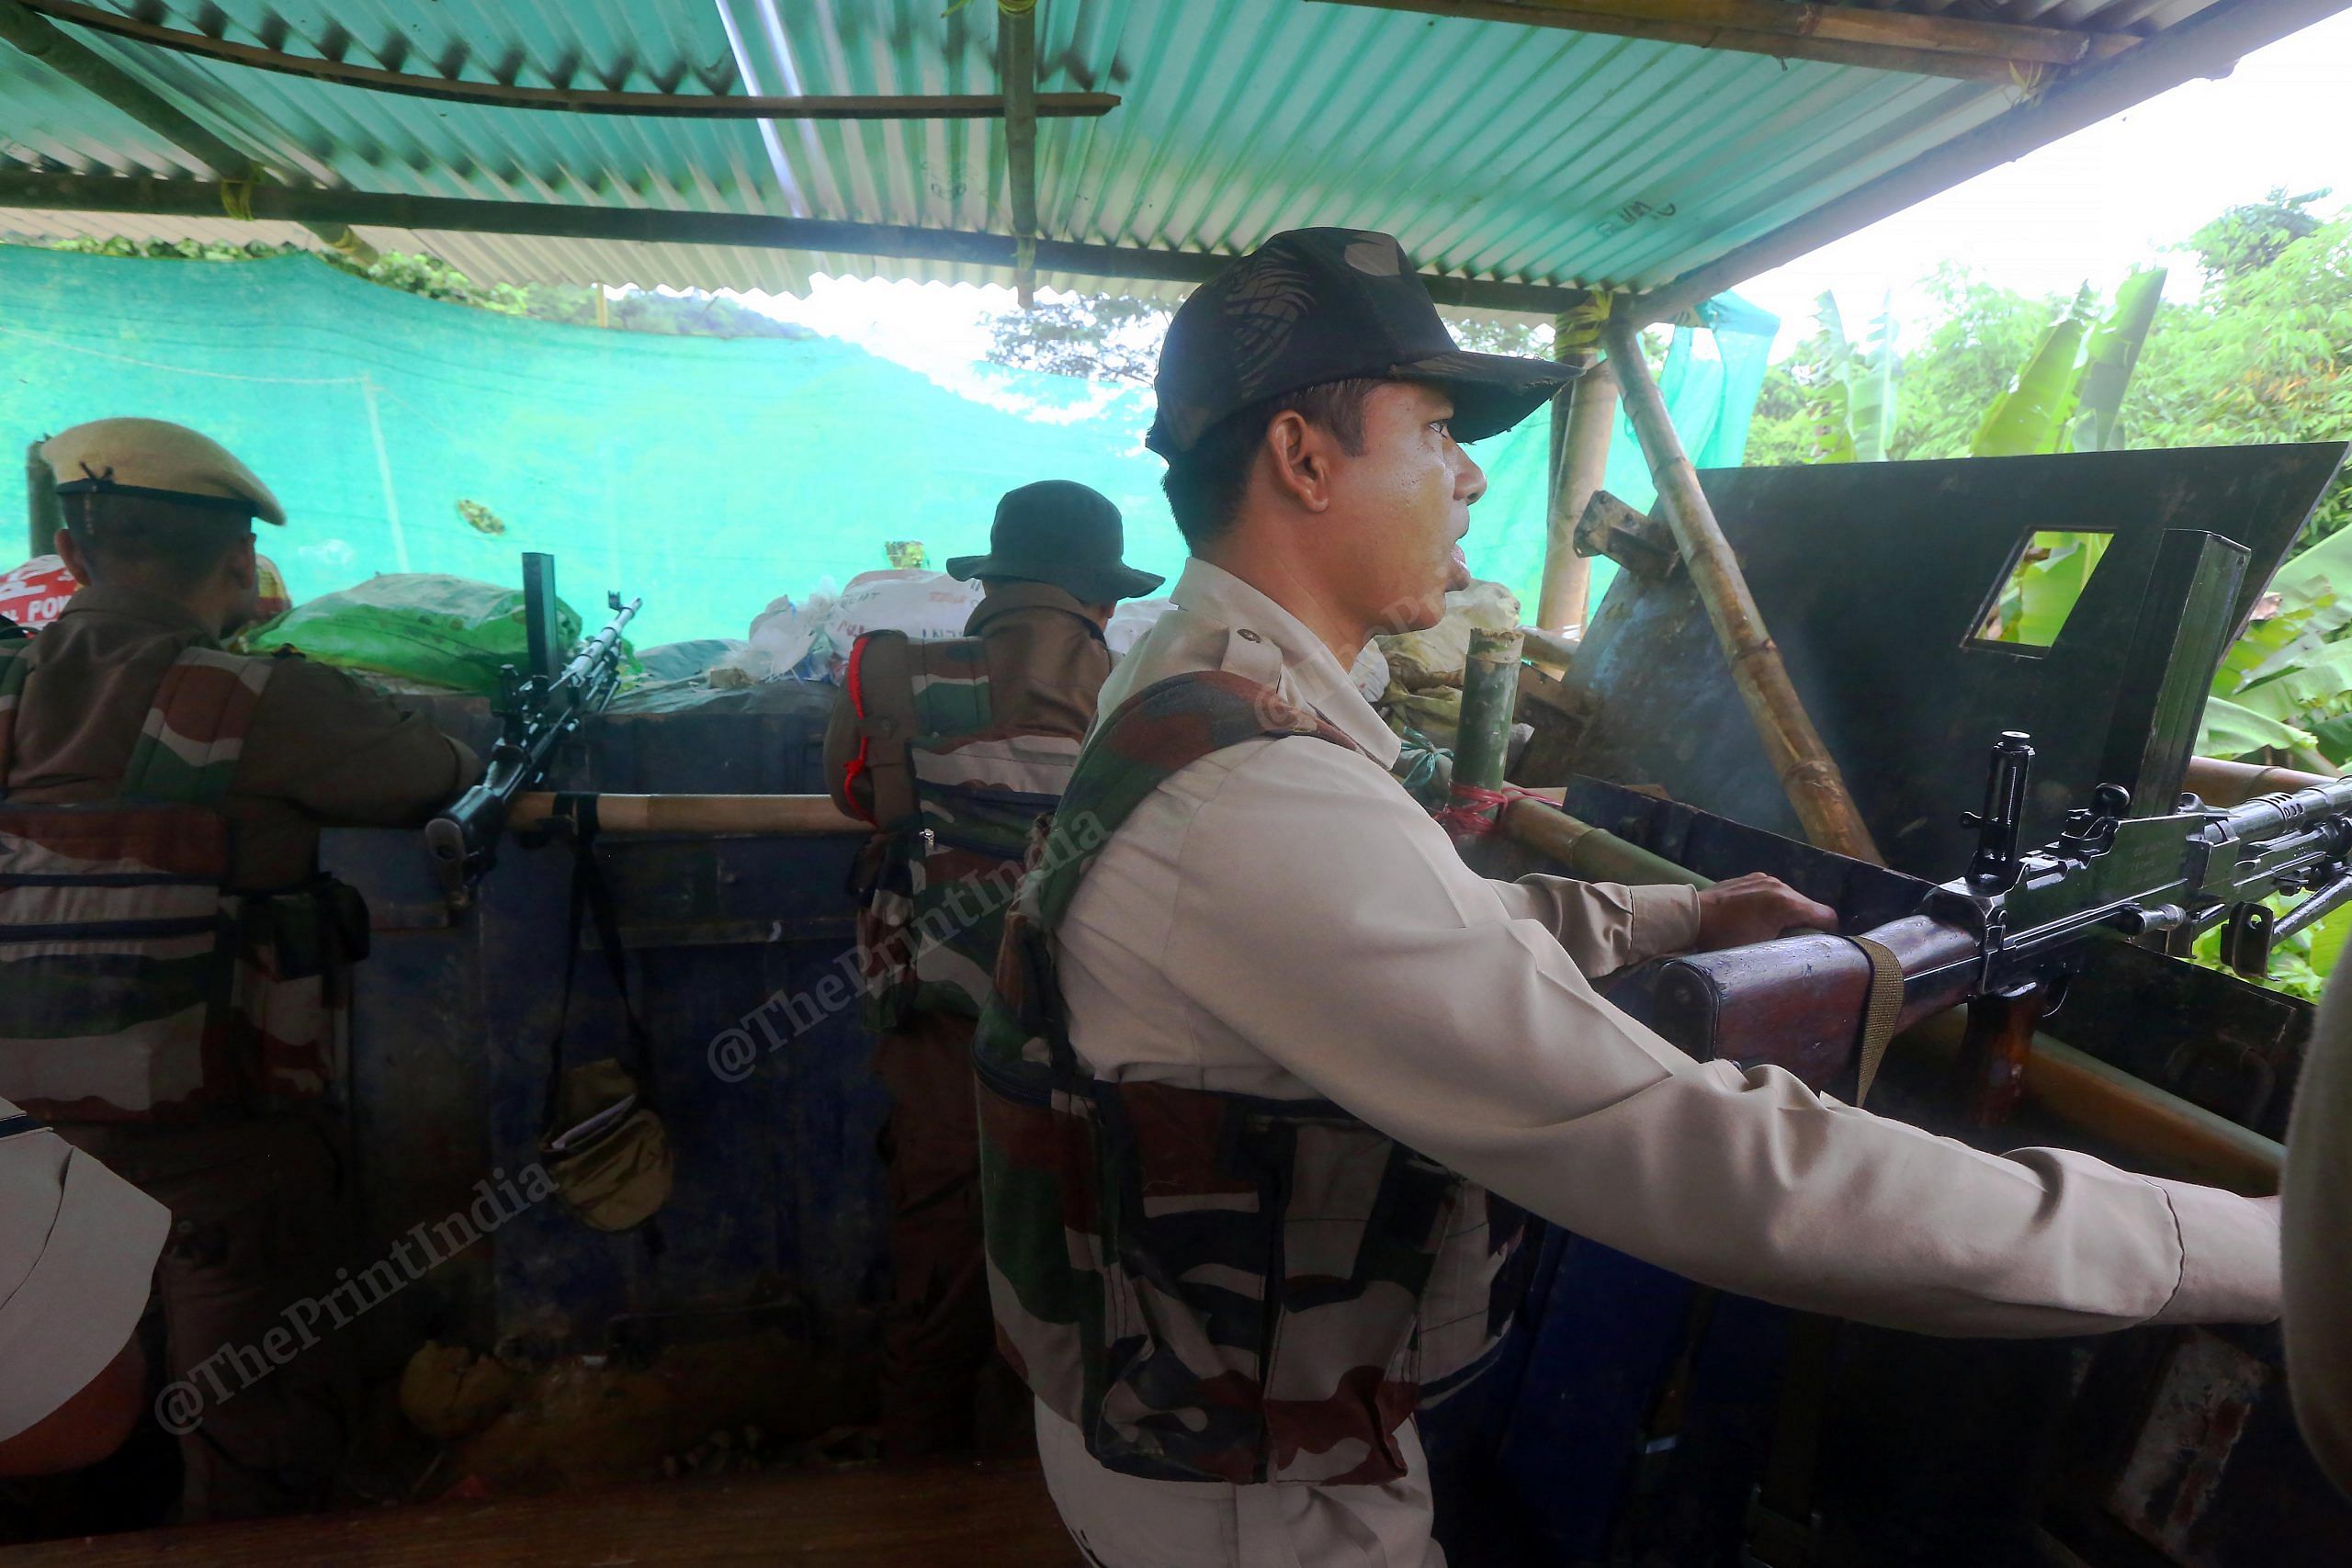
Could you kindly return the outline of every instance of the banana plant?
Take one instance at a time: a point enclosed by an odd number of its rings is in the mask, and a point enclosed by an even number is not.
[[[1829,344],[1828,373],[1811,410],[1814,442],[1813,462],[1884,461],[1894,423],[1899,358],[1896,350],[1897,328],[1889,294],[1866,345],[1858,347],[1847,337],[1833,293],[1824,292],[1817,299],[1817,318]]]
[[[2077,398],[2077,362],[2085,337],[2091,328],[2095,297],[2087,285],[2082,287],[2066,314],[2050,329],[2008,389],[1991,404],[1971,446],[1972,457],[2007,457],[2056,452],[2063,446]]]
[[[2121,446],[2118,427],[2124,395],[2159,306],[2167,269],[2134,270],[2118,288],[2114,306],[2090,335],[2083,364],[2076,376],[2076,411],[2068,433],[2068,448],[2075,451],[2112,450]]]

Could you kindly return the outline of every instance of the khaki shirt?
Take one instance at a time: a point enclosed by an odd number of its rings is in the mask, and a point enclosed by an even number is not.
[[[148,1303],[152,1272],[171,1223],[170,1211],[48,1129],[25,1125],[15,1104],[0,1099],[0,1441],[17,1435],[56,1410],[113,1361],[135,1329]]]
[[[2340,965],[2332,977],[2313,1027],[2290,1122],[2283,1181],[2285,1269],[2284,1340],[2290,1388],[2299,1425],[2312,1451],[2338,1486],[2352,1494],[2352,966]]]
[[[1101,698],[1105,713],[1142,686],[1182,671],[1231,669],[1314,707],[1370,755],[1306,739],[1247,741],[1190,765],[1155,790],[1114,836],[1082,882],[1058,931],[1058,967],[1075,1048],[1098,1075],[1266,1096],[1323,1096],[1429,1156],[1554,1223],[1708,1284],[1784,1304],[1902,1328],[1963,1335],[2067,1335],[2151,1321],[2267,1320],[2278,1311],[2278,1231],[2266,1209],[2215,1190],[2132,1175],[2079,1154],[2041,1148],[1996,1157],[1814,1094],[1782,1070],[1696,1062],[1597,997],[1588,977],[1692,940],[1696,904],[1690,891],[1485,879],[1464,866],[1448,838],[1384,771],[1397,745],[1329,649],[1264,593],[1197,559],[1174,588],[1175,606],[1124,660]],[[1223,1562],[1255,1505],[1236,1501],[1216,1532],[1193,1533],[1203,1489],[1111,1476],[1069,1444],[1040,1439],[1056,1496],[1102,1530],[1159,1491],[1175,1511],[1152,1517],[1172,1562]],[[1368,1555],[1317,1556],[1309,1541],[1380,1539],[1392,1563],[1425,1561],[1428,1519],[1410,1476],[1392,1488],[1317,1488],[1321,1516],[1286,1511],[1282,1540],[1305,1561],[1380,1561]]]
[[[273,673],[254,713],[232,789],[219,808],[236,822],[231,884],[238,891],[267,891],[297,886],[312,875],[321,825],[414,827],[480,776],[481,765],[471,750],[338,670],[288,655]],[[13,804],[85,804],[113,797],[165,671],[185,648],[212,642],[205,627],[170,599],[130,587],[90,586],[78,591],[56,621],[31,639],[28,681],[17,709],[13,765],[0,785]]]

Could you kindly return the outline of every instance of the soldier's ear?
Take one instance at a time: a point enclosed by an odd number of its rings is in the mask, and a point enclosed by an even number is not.
[[[78,584],[87,586],[91,580],[91,572],[87,562],[67,529],[60,528],[55,533],[52,542],[54,551],[61,558],[70,574]]]
[[[242,592],[257,586],[256,538],[249,533],[234,543],[223,558],[222,567],[232,585]]]

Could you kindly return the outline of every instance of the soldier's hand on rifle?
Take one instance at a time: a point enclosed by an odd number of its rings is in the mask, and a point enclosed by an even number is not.
[[[1770,874],[1753,873],[1723,881],[1698,893],[1700,922],[1695,948],[1711,951],[1772,940],[1792,930],[1836,931],[1838,918],[1833,908],[1807,897]]]

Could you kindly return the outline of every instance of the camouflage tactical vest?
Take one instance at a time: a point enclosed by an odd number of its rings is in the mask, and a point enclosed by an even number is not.
[[[883,831],[867,846],[860,883],[869,890],[858,918],[859,948],[867,991],[865,1022],[876,1031],[899,1028],[911,1010],[979,1014],[1033,822],[1053,809],[1078,758],[1078,739],[1013,732],[993,720],[985,643],[979,637],[922,642],[888,631],[859,637],[844,672],[844,688],[860,721],[860,748],[848,765],[843,797],[872,800],[872,818]]]
[[[114,802],[74,806],[11,806],[5,798],[17,708],[29,674],[26,642],[0,642],[0,1096],[51,1121],[175,1121],[249,1111],[323,1093],[342,1045],[344,957],[366,940],[352,931],[350,894],[331,883],[281,896],[237,896],[225,891],[232,825],[213,807],[229,789],[273,660],[196,647],[184,650],[160,683]]]
[[[1262,735],[1351,745],[1340,731],[1238,676],[1221,671],[1175,677],[1139,692],[1091,738],[1052,824],[1040,824],[976,1041],[988,1264],[1000,1345],[1034,1393],[1080,1430],[1091,1454],[1111,1470],[1158,1480],[1377,1484],[1405,1473],[1396,1431],[1418,1409],[1459,1388],[1491,1360],[1515,1299],[1502,1268],[1521,1236],[1522,1214],[1327,1101],[1272,1100],[1094,1077],[1068,1041],[1050,941],[1092,858],[1158,784],[1197,758]]]

